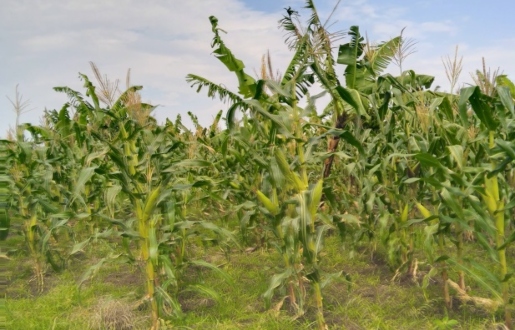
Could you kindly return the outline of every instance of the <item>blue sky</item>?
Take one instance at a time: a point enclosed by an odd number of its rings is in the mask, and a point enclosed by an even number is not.
[[[155,114],[159,121],[181,114],[186,120],[188,111],[195,113],[203,124],[210,124],[218,109],[227,109],[218,101],[209,99],[205,94],[196,94],[185,81],[186,74],[195,73],[231,88],[236,86],[235,78],[211,54],[210,44],[212,37],[208,16],[218,16],[220,26],[228,32],[224,37],[225,42],[246,65],[250,75],[259,68],[261,55],[270,50],[276,69],[282,70],[288,62],[290,54],[283,42],[283,32],[277,29],[277,22],[288,5],[302,12],[303,0],[149,0],[145,1],[129,0],[44,0],[3,0],[0,15],[0,59],[3,65],[0,74],[0,104],[3,119],[0,123],[0,132],[4,132],[16,122],[8,97],[13,99],[16,84],[26,100],[30,100],[29,111],[22,116],[19,121],[38,123],[44,109],[59,109],[67,100],[66,96],[52,91],[53,86],[68,86],[83,93],[82,83],[78,78],[79,71],[93,78],[88,62],[93,61],[113,80],[120,78],[120,87],[124,87],[126,70],[131,67],[131,83],[145,86],[142,92],[143,100],[160,105]],[[443,0],[421,1],[343,0],[333,17],[333,29],[346,31],[351,25],[359,25],[362,33],[366,33],[372,42],[383,41],[396,36],[406,26],[405,36],[417,40],[417,52],[407,59],[404,68],[436,76],[435,85],[448,88],[441,57],[453,54],[455,46],[459,45],[460,53],[463,57],[462,83],[471,82],[470,73],[481,66],[481,58],[485,56],[488,66],[494,69],[500,67],[510,78],[515,79],[514,2],[495,0],[486,1],[472,0],[465,1]],[[327,17],[336,2],[332,0],[316,0],[316,5],[322,17]],[[395,73],[398,68],[390,67],[390,71]]]

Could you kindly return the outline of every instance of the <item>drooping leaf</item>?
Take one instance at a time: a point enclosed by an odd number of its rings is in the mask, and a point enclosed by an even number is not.
[[[462,119],[462,123],[468,127],[467,102],[468,101],[475,113],[484,125],[491,131],[495,130],[500,123],[495,119],[494,114],[494,109],[489,105],[485,99],[485,97],[477,86],[472,87],[468,87],[461,90],[459,104],[460,115]]]
[[[218,26],[218,20],[215,16],[210,16],[209,19],[211,23],[214,36],[212,43],[212,47],[215,48],[213,52],[218,59],[226,66],[228,70],[235,73],[237,77],[239,85],[239,93],[246,98],[250,98],[253,97],[256,91],[256,84],[255,80],[244,72],[244,66],[243,62],[235,57],[230,49],[225,44],[221,38],[219,32],[222,31]]]
[[[358,115],[363,116],[369,118],[369,115],[367,114],[362,102],[359,92],[357,90],[340,86],[336,86],[336,90],[342,99],[346,102],[355,110]]]
[[[515,94],[511,94],[510,89],[508,86],[497,86],[496,88],[497,94],[505,108],[510,112],[512,116],[515,116],[514,102],[513,98],[515,97]]]
[[[347,65],[345,72],[345,76],[346,84],[347,88],[356,88],[358,80],[363,77],[363,73],[358,71],[362,71],[365,69],[361,66],[360,66],[358,61],[362,54],[363,50],[363,38],[360,34],[358,26],[351,26],[348,33],[352,40],[348,43],[340,46],[338,54],[337,63]]]
[[[377,76],[383,72],[388,66],[390,64],[401,41],[401,37],[399,36],[387,41],[382,43],[374,47],[371,58],[368,59],[369,63],[374,75]]]

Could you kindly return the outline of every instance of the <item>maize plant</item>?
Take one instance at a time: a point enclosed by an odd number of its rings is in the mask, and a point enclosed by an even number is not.
[[[269,288],[264,295],[269,307],[274,291],[279,287],[285,287],[290,304],[299,315],[304,313],[304,304],[307,292],[305,284],[310,282],[313,287],[317,312],[318,325],[320,329],[327,329],[323,314],[323,300],[321,291],[322,273],[319,264],[319,254],[322,248],[323,234],[331,226],[321,224],[317,218],[319,205],[322,196],[323,178],[310,187],[305,166],[301,165],[297,171],[292,170],[283,151],[276,147],[274,159],[280,173],[274,173],[269,197],[259,190],[256,191],[257,198],[263,206],[272,223],[273,231],[278,240],[278,250],[283,257],[285,272],[273,276]],[[296,149],[299,163],[303,164],[305,160],[303,147],[301,143],[295,142],[299,144]],[[284,196],[280,202],[278,198],[278,189],[280,196]],[[284,182],[279,187],[278,182]]]
[[[11,152],[11,157],[13,161],[13,165],[10,170],[10,175],[15,185],[13,195],[16,201],[16,216],[23,221],[23,231],[34,271],[35,279],[39,293],[43,290],[45,269],[44,256],[40,248],[45,225],[43,221],[45,215],[41,204],[44,203],[45,195],[40,183],[45,182],[45,173],[40,169],[41,161],[42,152],[33,151],[30,143],[22,141],[12,145]]]
[[[0,141],[0,206],[0,241],[6,240],[8,236],[10,227],[10,205],[12,201],[12,196],[10,192],[11,191],[12,181],[9,176],[8,167],[11,161],[9,158],[8,145],[8,141]]]
[[[500,187],[499,172],[504,169],[498,167],[495,157],[490,157],[490,166],[484,170],[484,184],[480,191],[483,202],[490,216],[490,220],[495,227],[494,241],[497,252],[498,272],[498,277],[500,284],[500,289],[505,315],[505,323],[508,328],[512,328],[511,311],[512,300],[509,295],[509,280],[511,276],[508,270],[508,264],[506,254],[506,249],[513,239],[507,239],[507,221],[505,217],[506,211],[506,196],[501,195],[502,188]],[[496,145],[506,146],[506,142],[500,138],[496,144],[496,136],[501,136],[500,132],[509,132],[515,111],[512,92],[509,87],[509,81],[505,81],[508,86],[497,86],[495,97],[483,94],[478,87],[469,87],[461,91],[460,108],[461,113],[464,113],[467,100],[480,122],[484,133],[484,148],[491,154]],[[506,160],[502,166],[508,165]]]
[[[81,75],[92,103],[88,102],[81,94],[66,87],[55,88],[69,95],[70,101],[59,111],[47,112],[47,127],[28,127],[38,145],[34,152],[30,142],[19,142],[12,151],[14,164],[11,175],[18,188],[15,192],[21,217],[25,218],[27,243],[38,267],[38,279],[42,273],[42,254],[51,264],[58,255],[55,248],[50,249],[49,241],[60,240],[67,232],[75,244],[64,255],[77,253],[85,248],[86,244],[99,238],[120,238],[124,252],[118,258],[138,264],[145,275],[146,300],[150,305],[152,328],[157,329],[160,323],[159,319],[171,315],[181,315],[177,295],[185,287],[180,274],[187,265],[195,265],[212,269],[223,275],[216,267],[200,260],[189,259],[187,248],[195,227],[202,227],[206,239],[221,242],[231,237],[230,233],[204,221],[189,221],[187,211],[194,202],[194,196],[199,194],[194,188],[215,183],[209,177],[213,168],[210,162],[200,159],[184,159],[186,144],[176,136],[182,137],[173,126],[158,127],[152,117],[134,119],[136,107],[148,115],[152,106],[133,102],[130,96],[141,88],[136,86],[131,87],[108,108],[102,108],[94,86],[85,75]],[[86,272],[81,282],[92,276],[107,259],[103,259]],[[190,289],[217,297],[213,290],[195,284]],[[70,118],[68,110],[72,105],[77,111],[74,118]],[[135,251],[131,239],[137,242]],[[203,176],[202,168],[207,169]]]

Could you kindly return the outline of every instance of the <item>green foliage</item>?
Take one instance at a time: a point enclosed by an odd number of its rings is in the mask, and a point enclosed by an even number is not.
[[[199,75],[187,75],[188,84],[231,104],[226,112],[227,130],[218,127],[223,112],[219,112],[212,125],[203,128],[193,114],[194,131],[183,126],[180,116],[161,125],[149,114],[154,107],[134,99],[142,87],[133,85],[107,108],[101,106],[95,85],[81,73],[86,96],[65,86],[54,89],[67,94],[71,100],[60,109],[45,112],[44,125],[21,125],[16,140],[0,144],[0,240],[17,228],[26,245],[17,249],[29,256],[39,292],[44,292],[46,274],[73,267],[77,257],[100,241],[109,248],[84,270],[80,289],[112,262],[126,263],[139,270],[138,295],[149,307],[151,329],[173,325],[187,318],[181,305],[183,295],[202,295],[223,305],[224,297],[201,279],[207,269],[230,285],[236,285],[218,261],[203,260],[201,250],[220,249],[226,264],[242,246],[247,252],[274,247],[278,253],[253,298],[261,295],[270,309],[278,313],[286,304],[295,317],[316,315],[318,329],[328,329],[327,308],[321,291],[332,282],[344,281],[348,260],[328,270],[324,241],[335,231],[346,246],[374,256],[379,253],[389,269],[390,280],[421,282],[424,300],[435,277],[439,277],[444,307],[451,312],[453,298],[497,316],[497,309],[504,310],[504,323],[510,328],[514,292],[512,259],[515,174],[515,117],[513,83],[505,76],[497,76],[495,88],[487,92],[476,86],[464,88],[458,95],[430,91],[435,78],[407,70],[397,77],[384,73],[403,40],[400,36],[373,46],[361,35],[358,26],[351,26],[347,42],[339,47],[337,58],[331,52],[332,36],[321,21],[313,1],[305,1],[309,16],[305,27],[298,20],[297,12],[289,8],[280,23],[288,34],[287,41],[293,53],[282,80],[254,79],[244,72],[245,66],[223,41],[216,17],[210,17],[213,35],[212,52],[237,79],[237,94]],[[310,96],[309,87],[316,83],[330,99],[319,114],[315,102],[323,94]],[[453,319],[441,318],[430,325],[445,329],[456,325]],[[366,323],[365,327],[387,327],[384,319]],[[341,84],[336,65],[342,65],[345,73]],[[235,121],[237,110],[243,110],[240,122]]]

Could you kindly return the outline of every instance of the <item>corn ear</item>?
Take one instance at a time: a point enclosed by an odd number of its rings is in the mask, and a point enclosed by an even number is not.
[[[496,176],[489,178],[485,178],[485,187],[487,194],[490,194],[495,200],[499,200],[500,199],[499,194],[498,181]]]
[[[307,190],[308,183],[301,179],[301,178],[298,174],[293,172],[290,168],[289,163],[288,163],[284,154],[281,149],[277,148],[275,150],[275,157],[280,170],[285,177],[288,182],[293,185],[298,192]]]
[[[278,207],[279,203],[277,192],[277,190],[274,186],[274,188],[272,188],[272,192],[271,201],[273,204],[273,205],[277,205]]]
[[[403,209],[400,216],[400,220],[402,223],[407,222],[408,218],[408,204],[406,204]]]
[[[275,216],[276,215],[279,213],[279,206],[271,201],[266,195],[264,195],[261,191],[257,190],[256,193],[258,198],[263,205],[267,210],[269,212],[273,215]]]
[[[286,180],[290,182],[290,183],[294,183],[294,176],[292,171],[291,170],[284,154],[279,148],[276,148],[274,154],[279,168],[283,175],[285,176]]]
[[[307,182],[304,182],[297,173],[292,173],[293,175],[293,183],[298,192],[304,191],[307,190],[308,186]]]
[[[313,188],[311,192],[311,199],[310,212],[312,216],[313,217],[314,217],[318,208],[322,196],[323,184],[323,179],[320,179],[317,183]]]
[[[153,190],[146,201],[143,213],[143,216],[141,220],[146,222],[150,217],[156,205],[158,199],[161,193],[161,186],[159,186]]]
[[[417,208],[424,218],[428,218],[432,216],[431,212],[425,207],[421,204],[417,202],[416,205]]]
[[[488,210],[493,216],[495,213],[498,209],[497,201],[499,201],[499,194],[497,178],[495,177],[491,177],[493,178],[485,178],[485,194],[483,195],[483,199],[486,205]]]

